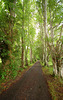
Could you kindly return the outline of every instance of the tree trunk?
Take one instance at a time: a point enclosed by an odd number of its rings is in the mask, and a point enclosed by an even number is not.
[[[24,40],[22,36],[22,50],[21,61],[21,67],[24,67]]]
[[[32,63],[32,48],[30,48],[30,63]]]
[[[25,65],[28,66],[28,59],[27,59],[28,47],[27,47],[25,51]]]
[[[6,38],[9,42],[7,45],[8,45],[8,49],[9,53],[8,54],[8,58],[3,66],[4,67],[3,69],[5,72],[5,68],[7,70],[6,73],[7,71],[6,75],[7,73],[6,79],[9,77],[10,73],[8,69],[9,69],[9,63],[10,65],[12,63],[11,60],[12,59],[14,58],[12,54],[13,48],[12,50],[13,40],[13,28],[14,24],[12,16],[13,18],[15,14],[13,10],[15,8],[11,8],[9,5],[10,1],[9,0],[8,6],[7,10],[8,8],[10,15],[9,21],[8,24],[9,22],[8,29],[6,35],[7,35]],[[12,3],[16,4],[16,0]],[[4,66],[8,66],[7,68]]]
[[[47,41],[46,43],[47,35],[47,0],[45,0],[44,13],[44,26],[45,38],[45,65],[47,65]]]
[[[24,34],[23,36],[24,32],[24,0],[23,3],[23,7],[22,11],[23,13],[22,18],[23,16],[22,23],[22,49],[21,62],[21,67],[24,67]]]
[[[52,27],[53,23],[53,17],[52,19],[51,9],[50,12],[50,24],[51,36],[52,46],[53,44],[53,25]]]
[[[63,57],[61,61],[61,65],[60,74],[63,79]]]
[[[63,43],[62,41],[61,48],[62,52],[61,55],[62,59],[61,60],[61,76],[63,79]],[[60,39],[61,37],[62,36],[63,36],[62,30],[63,28],[63,23],[62,25],[60,35]]]
[[[57,75],[57,66],[56,59],[53,59],[53,74],[54,76]]]

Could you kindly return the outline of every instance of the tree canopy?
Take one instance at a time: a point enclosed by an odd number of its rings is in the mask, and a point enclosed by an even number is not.
[[[0,77],[3,79],[10,77],[16,77],[18,73],[18,71],[27,66],[31,63],[36,61],[39,60],[43,63],[43,67],[45,65],[50,67],[51,65],[53,68],[53,73],[54,75],[58,75],[62,77],[63,77],[63,18],[63,10],[62,5],[63,7],[63,1],[61,0],[0,0]]]

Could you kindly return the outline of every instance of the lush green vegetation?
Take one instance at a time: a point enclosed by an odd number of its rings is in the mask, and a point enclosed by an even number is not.
[[[16,77],[20,69],[21,72],[23,69],[24,68],[28,68],[25,66],[27,66],[31,63],[35,61],[32,57],[32,50],[33,50],[32,46],[34,41],[35,33],[36,33],[35,30],[34,25],[33,27],[34,21],[34,13],[33,15],[34,11],[33,10],[35,6],[32,1],[26,0],[22,1],[18,0],[19,1],[13,0],[0,0],[0,78],[3,79],[7,79],[11,77],[12,78]],[[33,8],[32,7],[33,5]]]
[[[63,77],[63,32],[62,34],[63,28],[63,22],[62,20],[63,10],[62,8],[63,4],[62,0],[0,0],[0,79],[3,79],[14,78],[17,76],[18,72],[23,70],[23,68],[28,68],[25,66],[28,66],[31,62],[31,64],[37,60],[41,60],[44,66],[45,65],[50,67],[51,65],[53,68],[53,73],[54,75],[58,75],[62,77]]]
[[[49,67],[45,66],[46,67],[42,67],[43,72],[47,81],[49,89],[49,91],[52,97],[52,100],[62,100],[63,98],[63,91],[62,93],[63,89],[63,82],[62,78],[60,78],[57,76],[53,77],[52,72],[53,74],[53,67]]]

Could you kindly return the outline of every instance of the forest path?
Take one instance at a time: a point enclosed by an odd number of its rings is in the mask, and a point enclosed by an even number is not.
[[[48,87],[45,81],[44,77],[42,73],[42,68],[39,61],[35,63],[22,77],[15,83],[7,90],[3,92],[0,96],[0,100],[52,100],[48,91]]]

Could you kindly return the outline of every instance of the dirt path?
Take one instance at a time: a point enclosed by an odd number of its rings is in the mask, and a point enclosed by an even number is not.
[[[28,70],[30,71],[28,71],[15,83],[7,90],[0,95],[0,100],[52,100],[48,91],[48,88],[44,78],[42,72],[41,66],[39,60],[38,62],[33,65],[35,66],[31,66],[33,67]]]

